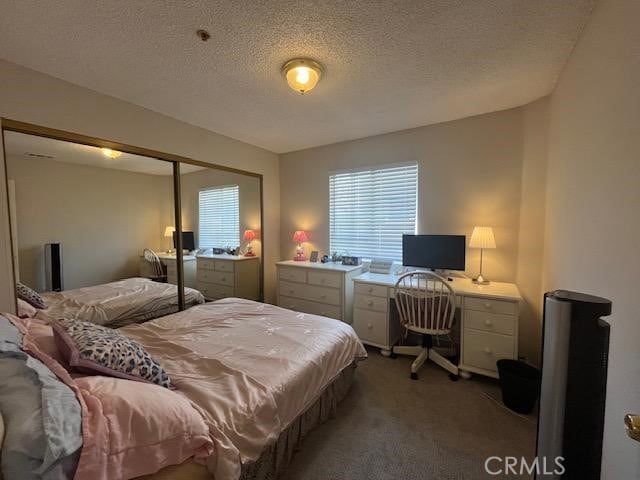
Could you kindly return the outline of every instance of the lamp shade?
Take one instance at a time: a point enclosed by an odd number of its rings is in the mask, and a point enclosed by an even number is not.
[[[302,243],[308,241],[308,236],[306,232],[304,231],[295,231],[293,237],[293,241],[297,242],[298,243]]]
[[[172,237],[174,232],[175,232],[175,228],[172,226],[168,226],[165,228],[164,237]]]
[[[256,237],[254,230],[245,230],[243,235],[243,239],[249,241],[251,241],[255,239]]]
[[[493,231],[491,227],[481,226],[476,226],[473,230],[469,244],[469,248],[495,249],[496,245],[494,236]]]

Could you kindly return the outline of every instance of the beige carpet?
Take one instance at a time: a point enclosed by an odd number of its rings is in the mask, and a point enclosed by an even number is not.
[[[311,433],[306,439],[280,480],[455,480],[501,478],[485,474],[483,466],[486,457],[507,455],[532,457],[535,446],[535,416],[523,417],[508,410],[499,402],[500,394],[497,382],[477,376],[467,381],[450,382],[446,372],[430,363],[424,366],[417,381],[409,379],[410,357],[383,358],[376,349],[370,349],[368,359],[359,365],[353,387],[339,407],[337,416]]]

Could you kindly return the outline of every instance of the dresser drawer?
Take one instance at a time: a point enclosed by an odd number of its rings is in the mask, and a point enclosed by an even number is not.
[[[177,266],[175,262],[171,262],[166,264],[167,274],[168,275],[176,276],[177,274]]]
[[[355,307],[367,310],[371,310],[381,312],[387,312],[388,299],[385,297],[377,297],[368,295],[356,294],[355,297]]]
[[[359,337],[363,342],[381,346],[388,346],[388,326],[386,313],[370,311],[358,308],[354,308],[353,327]]]
[[[309,284],[336,288],[340,288],[341,284],[341,275],[337,273],[327,272],[309,271],[307,274],[307,280]]]
[[[463,363],[467,365],[492,371],[497,371],[496,361],[504,358],[511,359],[514,357],[514,337],[505,335],[498,334],[465,329],[463,341]]]
[[[341,305],[340,292],[339,290],[331,288],[315,286],[290,282],[280,281],[279,286],[279,291],[280,295],[289,296],[317,302],[335,305]]]
[[[210,270],[214,270],[215,266],[215,263],[213,259],[209,258],[197,258],[197,268],[198,270],[203,269]]]
[[[340,307],[331,305],[318,303],[292,297],[280,296],[279,299],[279,306],[292,310],[331,318],[341,320],[341,311]]]
[[[201,282],[205,282],[217,284],[222,285],[233,286],[234,282],[233,273],[223,272],[208,270],[199,270],[197,273],[197,280]]]
[[[215,260],[214,268],[216,271],[225,272],[233,272],[234,270],[234,262],[232,261],[220,260]]]
[[[500,300],[484,299],[472,297],[466,297],[464,301],[465,309],[511,315],[517,315],[518,311],[518,305],[516,302],[512,302]]]
[[[382,297],[387,298],[389,293],[388,292],[388,287],[380,285],[376,285],[356,282],[355,285],[355,294],[361,294]]]
[[[230,297],[234,296],[234,291],[233,287],[223,285],[219,285],[206,282],[198,282],[198,290],[208,299],[218,299]]]
[[[307,273],[304,269],[298,268],[293,268],[279,267],[279,279],[289,281],[302,283],[306,283]]]
[[[499,333],[507,335],[514,335],[517,321],[517,317],[513,315],[507,315],[471,310],[466,310],[464,322],[465,328],[475,329],[490,332]]]

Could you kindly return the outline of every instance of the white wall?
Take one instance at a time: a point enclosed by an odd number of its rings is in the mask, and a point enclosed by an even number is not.
[[[544,287],[576,290],[610,298],[613,302],[613,313],[608,319],[611,325],[610,352],[602,476],[604,480],[640,479],[640,443],[632,441],[624,434],[623,415],[628,412],[640,414],[640,253],[640,3],[636,0],[600,0],[551,96],[551,119],[549,135]]]
[[[163,214],[167,204],[173,205],[173,177],[102,168],[47,159],[7,155],[7,175],[15,181],[16,215],[20,281],[39,291],[45,291],[44,266],[44,243],[61,242],[63,249],[63,276],[65,289],[96,285],[139,275],[139,256],[144,248],[161,249],[165,224]]]
[[[540,343],[542,320],[543,293],[542,284],[542,268],[544,247],[547,159],[550,98],[546,97],[523,107],[522,180],[517,271],[516,282],[525,301],[521,307],[520,339],[528,339],[520,343],[521,348],[520,353],[533,363],[539,364]]]
[[[120,100],[80,87],[5,61],[0,61],[0,116],[17,120],[106,139],[263,174],[264,178],[264,201],[265,230],[262,234],[265,248],[265,293],[268,301],[273,301],[275,296],[275,263],[279,258],[279,169],[278,156],[271,152],[171,118]],[[6,251],[9,243],[3,242],[0,248],[0,284],[4,296],[0,308],[5,311],[13,308],[9,294],[12,283]],[[0,234],[8,240],[8,218],[0,218]],[[3,186],[0,192],[0,215],[6,215],[6,195],[2,194]],[[0,170],[0,183],[4,185],[4,175]]]
[[[523,139],[523,121],[544,131],[544,99],[539,108],[527,112],[519,108],[472,117],[460,120],[289,153],[281,155],[280,181],[281,187],[281,220],[282,258],[293,257],[296,245],[290,239],[296,229],[310,230],[311,240],[305,248],[326,253],[329,248],[329,191],[328,180],[329,172],[344,169],[416,161],[419,165],[419,233],[470,235],[474,225],[493,226],[498,249],[485,252],[484,274],[495,281],[522,282],[525,299],[537,306],[542,294],[540,289],[542,250],[544,207],[544,190],[538,182],[544,181],[544,160],[536,150],[544,139],[532,132],[527,139]],[[539,310],[533,305],[525,305],[521,321],[520,350],[530,361],[536,361],[540,340],[531,333],[539,330]],[[476,276],[479,265],[479,251],[467,249],[467,275]],[[527,263],[519,262],[518,248],[526,250]],[[521,232],[529,236],[531,227],[538,233],[519,243]]]

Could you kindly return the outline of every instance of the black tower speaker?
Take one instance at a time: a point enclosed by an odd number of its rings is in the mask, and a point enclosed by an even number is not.
[[[62,261],[62,247],[60,243],[49,243],[45,245],[45,286],[47,291],[62,291],[64,288],[63,284]]]
[[[536,451],[537,460],[553,466],[557,457],[563,457],[564,473],[537,474],[537,479],[600,480],[600,475],[608,361],[610,325],[599,317],[610,315],[612,304],[607,299],[569,291],[553,291],[545,294],[542,355],[542,375]]]

